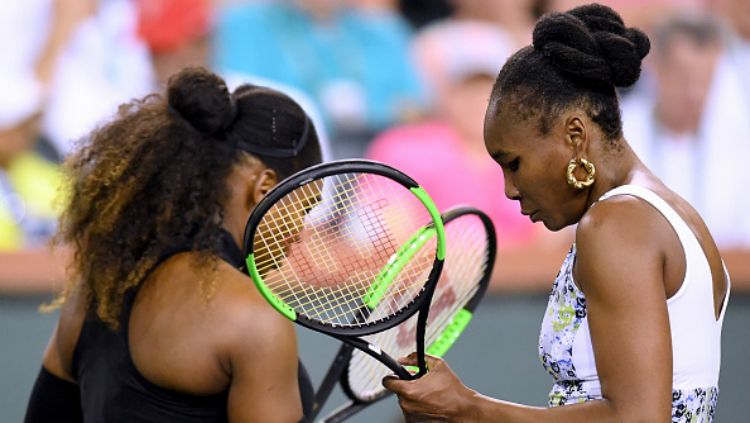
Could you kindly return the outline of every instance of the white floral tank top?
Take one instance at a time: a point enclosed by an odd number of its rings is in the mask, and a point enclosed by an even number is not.
[[[552,407],[598,399],[602,399],[600,383],[596,372],[588,325],[586,301],[585,295],[575,284],[572,273],[576,255],[575,243],[568,254],[553,284],[542,325],[539,342],[539,353],[542,364],[555,381],[549,395],[548,405]],[[673,386],[672,423],[696,423],[711,422],[714,416],[718,397],[718,382],[699,387]],[[670,308],[670,321],[674,317]],[[718,368],[716,378],[718,380]]]

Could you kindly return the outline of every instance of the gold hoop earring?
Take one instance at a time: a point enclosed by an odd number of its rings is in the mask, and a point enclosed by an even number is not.
[[[590,186],[594,183],[596,171],[594,164],[582,158],[574,158],[569,162],[566,173],[568,184],[576,189],[581,190]],[[583,180],[578,180],[574,174],[574,172],[578,166],[583,167],[588,176]]]

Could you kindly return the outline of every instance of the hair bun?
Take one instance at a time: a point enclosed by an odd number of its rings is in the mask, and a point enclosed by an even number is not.
[[[596,4],[592,4],[575,8],[565,13],[550,13],[541,18],[534,28],[533,39],[534,48],[550,60],[554,66],[568,76],[587,84],[626,87],[635,83],[639,79],[642,60],[651,48],[648,37],[638,29],[626,28],[620,16],[611,8]]]
[[[188,67],[169,78],[167,93],[168,104],[173,109],[184,119],[202,133],[212,134],[217,133],[225,129],[233,122],[236,109],[231,96],[224,81],[218,76],[204,68],[196,67]]]

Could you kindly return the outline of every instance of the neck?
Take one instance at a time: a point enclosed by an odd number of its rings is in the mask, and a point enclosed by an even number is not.
[[[607,192],[619,186],[630,183],[633,179],[635,173],[643,170],[643,165],[630,147],[624,139],[621,138],[616,141],[617,145],[613,151],[602,151],[612,147],[601,147],[603,149],[594,163],[596,167],[596,181],[588,191],[587,196],[585,209],[588,210],[594,202]]]

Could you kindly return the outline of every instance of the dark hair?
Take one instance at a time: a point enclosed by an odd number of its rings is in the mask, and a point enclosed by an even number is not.
[[[301,107],[287,96],[271,89],[244,85],[231,94],[221,78],[203,68],[187,68],[169,79],[166,97],[154,94],[120,107],[116,119],[93,132],[79,151],[69,158],[65,167],[70,179],[68,202],[62,215],[57,241],[74,247],[73,269],[75,278],[61,297],[62,302],[73,287],[82,287],[90,300],[94,300],[98,317],[116,328],[124,293],[141,282],[167,253],[187,244],[199,253],[197,264],[201,266],[215,262],[215,256],[221,245],[220,229],[223,222],[223,206],[230,193],[227,178],[233,168],[252,149],[302,145],[294,157],[277,158],[251,153],[283,177],[321,161],[320,149],[315,131]]]
[[[646,35],[638,29],[626,28],[620,16],[610,8],[596,3],[578,7],[564,13],[553,12],[545,15],[536,23],[533,33],[533,44],[518,51],[506,62],[498,76],[493,89],[491,99],[492,103],[515,108],[521,118],[536,117],[540,119],[540,131],[545,135],[549,130],[550,122],[553,117],[572,105],[583,107],[595,123],[599,125],[609,140],[618,139],[622,133],[622,125],[615,87],[629,87],[639,79],[642,61],[651,47]]]

